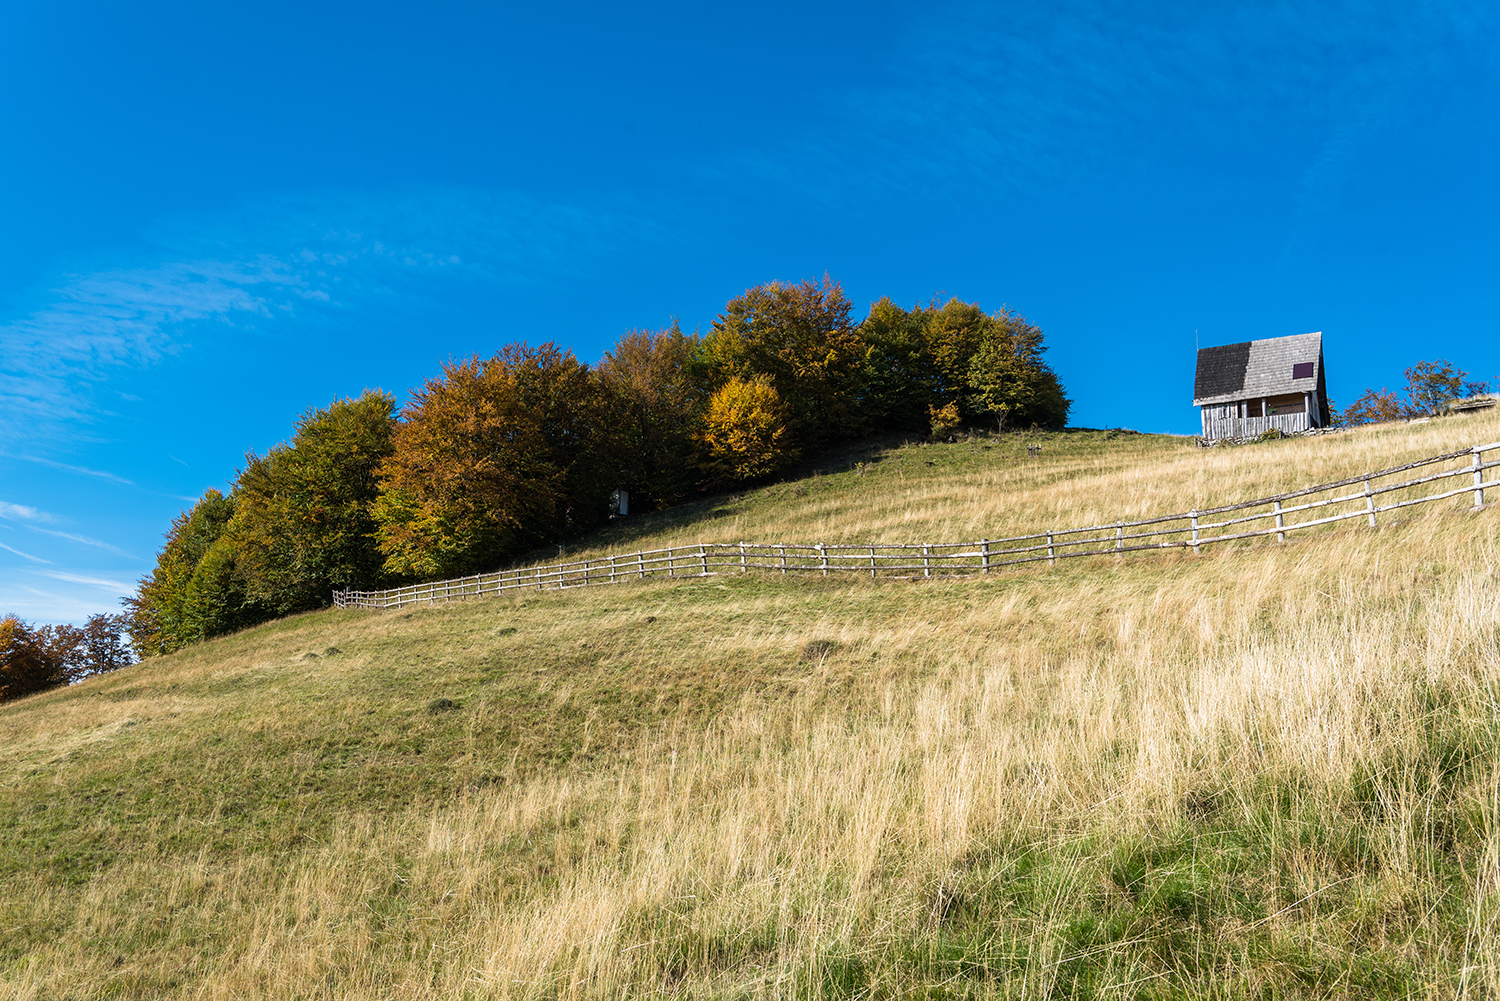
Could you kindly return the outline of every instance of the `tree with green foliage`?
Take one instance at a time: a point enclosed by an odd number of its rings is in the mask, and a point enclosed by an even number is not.
[[[902,308],[887,296],[872,304],[869,314],[858,326],[857,332],[863,343],[860,386],[863,396],[860,402],[868,425],[876,430],[919,429],[926,425],[930,408],[941,394],[942,379],[929,348],[922,315]]]
[[[250,455],[235,484],[236,510],[229,534],[235,546],[236,570],[244,576],[247,599],[271,614],[282,615],[326,606],[335,589],[371,589],[384,583],[383,557],[373,539],[378,526],[370,510],[378,494],[377,471],[392,451],[395,401],[388,393],[369,390],[358,398],[337,400],[326,409],[310,410],[301,417],[291,441],[260,456]]]
[[[379,545],[389,573],[420,578],[459,575],[494,566],[505,557],[595,526],[607,518],[607,498],[620,479],[619,400],[585,366],[550,343],[535,348],[510,344],[490,359],[445,365],[443,377],[430,380],[412,398],[393,437],[393,452],[380,467],[381,492],[373,507]]]
[[[166,653],[197,640],[233,631],[280,615],[325,606],[336,588],[371,588],[383,582],[382,558],[373,537],[377,525],[369,509],[377,494],[376,471],[391,451],[394,399],[376,390],[302,415],[291,441],[259,457],[250,453],[229,497],[211,489],[190,512],[175,520],[154,569],[127,604],[132,645],[143,656]]]
[[[703,343],[703,356],[720,386],[735,378],[747,383],[763,378],[774,388],[789,414],[791,435],[800,443],[814,444],[863,434],[872,429],[861,406],[863,365],[867,348],[850,319],[851,304],[840,285],[825,276],[821,285],[808,280],[794,285],[775,281],[749,289],[729,302]]]
[[[230,573],[226,582],[224,552],[232,547],[226,543],[209,563],[201,580],[198,571],[213,547],[223,535],[235,511],[235,500],[211,488],[191,509],[174,519],[152,573],[141,581],[135,595],[125,600],[131,644],[138,655],[144,657],[168,653],[223,630],[225,622],[238,621],[243,605],[243,596]]]
[[[1064,427],[1071,405],[1055,373],[1044,363],[1043,331],[1006,307],[992,314],[955,298],[939,306],[936,302],[907,311],[886,298],[876,302],[858,330],[866,345],[864,378],[865,402],[878,427],[919,426],[934,413],[955,405],[964,419],[988,417],[999,425]]]
[[[1445,358],[1434,362],[1422,360],[1405,371],[1408,410],[1416,416],[1433,416],[1440,412],[1444,405],[1465,395],[1465,380],[1467,373],[1454,367]]]
[[[993,418],[999,425],[1065,427],[1071,404],[1055,374],[1041,357],[1046,350],[1041,330],[1007,307],[988,315],[977,305],[952,299],[941,307],[930,306],[921,312],[927,346],[939,376],[939,402],[957,402],[965,416]]]

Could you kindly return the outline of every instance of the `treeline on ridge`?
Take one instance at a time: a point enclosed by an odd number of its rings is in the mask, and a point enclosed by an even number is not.
[[[326,606],[334,589],[367,589],[494,569],[510,557],[592,529],[607,520],[612,491],[629,490],[632,508],[659,509],[705,490],[727,489],[774,475],[807,451],[880,432],[932,430],[943,435],[969,420],[1016,426],[1064,426],[1071,402],[1045,361],[1042,331],[1008,308],[990,313],[958,299],[906,309],[882,298],[859,323],[841,287],[825,277],[822,283],[767,283],[731,300],[705,336],[670,329],[627,332],[593,369],[553,344],[510,344],[490,358],[450,363],[416,392],[398,414],[393,397],[378,390],[304,414],[289,442],[247,459],[228,496],[212,489],[172,524],[154,570],[126,602],[133,647],[145,657],[283,615]]]

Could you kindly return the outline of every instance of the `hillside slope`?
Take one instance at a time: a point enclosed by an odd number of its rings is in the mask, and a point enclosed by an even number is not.
[[[684,505],[608,528],[568,548],[569,557],[707,542],[919,542],[962,541],[1018,535],[1058,527],[1091,525],[1204,508],[1293,490],[1496,440],[1500,435],[1500,418],[1486,417],[1418,425],[1384,425],[1333,436],[1291,439],[1235,448],[1199,449],[1192,438],[1116,431],[1035,432],[941,444],[854,448],[826,460],[807,477]],[[536,553],[538,562],[555,562],[556,553]],[[1042,447],[1040,458],[1026,456],[1030,444]]]
[[[0,992],[13,997],[618,997],[650,991],[683,996],[1494,996],[1500,911],[1500,711],[1500,517],[1454,505],[1369,528],[1351,526],[1282,546],[1066,564],[970,580],[903,583],[745,576],[527,594],[392,614],[326,611],[270,624],[0,709]],[[593,542],[596,551],[705,539],[894,540],[965,537],[1181,509],[1286,489],[1500,438],[1500,420],[1481,418],[1204,452],[1181,440],[1099,434],[1052,436],[1032,462],[1017,439],[887,450],[864,477],[844,471],[643,518]]]

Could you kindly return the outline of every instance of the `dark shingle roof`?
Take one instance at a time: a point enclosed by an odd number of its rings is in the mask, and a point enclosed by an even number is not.
[[[1199,406],[1317,389],[1322,375],[1321,333],[1317,332],[1200,349],[1198,356],[1193,405]],[[1302,365],[1308,374],[1299,379],[1294,376],[1297,365]]]
[[[1205,348],[1198,352],[1194,394],[1195,399],[1213,397],[1237,393],[1242,389],[1250,356],[1251,341],[1234,344]]]

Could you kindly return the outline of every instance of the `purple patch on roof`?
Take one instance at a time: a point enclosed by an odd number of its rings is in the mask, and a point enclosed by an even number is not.
[[[1293,367],[1292,379],[1303,379],[1312,378],[1314,374],[1314,363],[1309,362],[1307,363],[1296,363]]]

